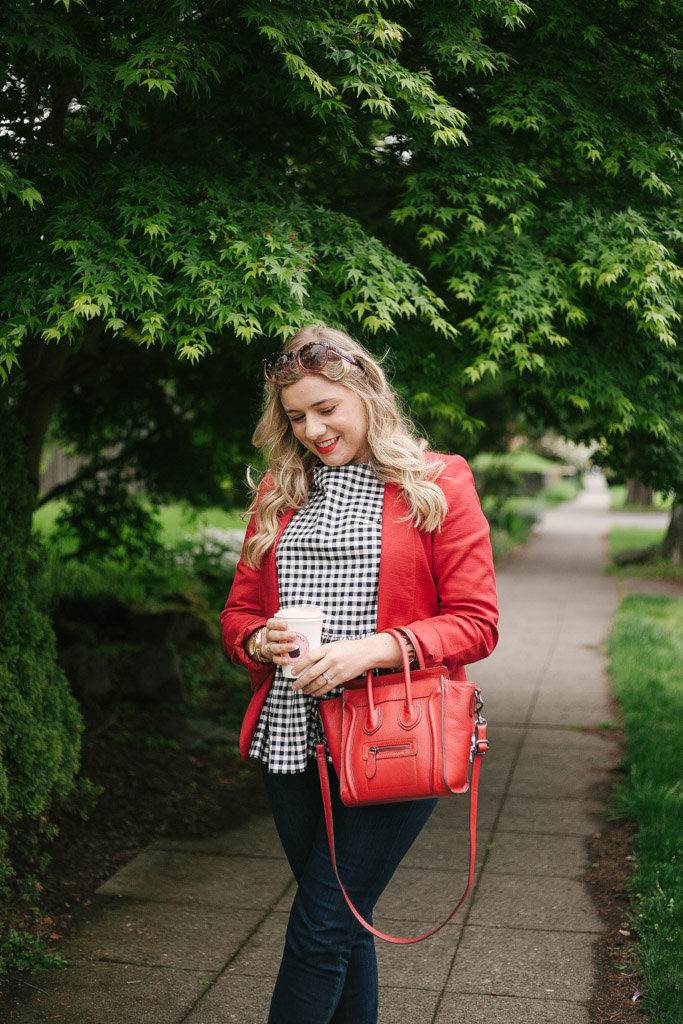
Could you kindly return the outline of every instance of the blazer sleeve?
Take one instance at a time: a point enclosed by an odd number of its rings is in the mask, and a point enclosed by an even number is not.
[[[234,580],[220,618],[221,629],[224,649],[232,661],[247,668],[253,689],[258,688],[274,670],[272,665],[254,661],[247,654],[244,646],[247,639],[254,630],[265,624],[267,618],[262,603],[259,569],[250,568],[244,561],[242,556],[237,565]],[[257,520],[255,511],[250,518],[245,536],[244,544],[257,528]]]
[[[493,650],[498,640],[498,620],[497,597],[488,523],[482,511],[470,469],[465,460],[458,456],[444,456],[445,468],[437,482],[443,490],[448,503],[448,512],[440,530],[421,535],[430,555],[433,579],[437,595],[439,611],[437,615],[410,623],[408,627],[421,643],[427,667],[444,662],[452,669],[487,657]]]

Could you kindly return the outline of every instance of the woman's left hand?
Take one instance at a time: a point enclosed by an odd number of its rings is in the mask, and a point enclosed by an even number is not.
[[[379,633],[362,639],[335,641],[310,650],[300,658],[291,663],[292,672],[297,674],[292,689],[316,697],[321,696],[343,683],[363,675],[371,668],[394,668],[401,664],[401,654],[398,641],[389,634]]]

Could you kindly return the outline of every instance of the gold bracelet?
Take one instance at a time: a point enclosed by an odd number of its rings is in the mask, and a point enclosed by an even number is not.
[[[261,626],[252,632],[247,639],[246,648],[247,654],[251,659],[260,663],[265,663],[267,659],[263,657],[261,649],[263,637],[266,626]]]
[[[409,667],[414,668],[419,666],[419,662],[417,657],[417,653],[411,641],[406,638],[406,646],[408,655],[409,663]]]
[[[400,627],[397,627],[397,632],[399,632],[405,646],[408,657],[409,667],[412,668],[419,667],[419,661],[416,650],[412,642],[401,629]],[[399,664],[393,671],[397,671],[402,668],[403,663],[402,658]]]
[[[416,649],[412,641],[400,627],[397,627],[397,630],[401,635],[405,644],[410,668],[419,668],[419,661]]]

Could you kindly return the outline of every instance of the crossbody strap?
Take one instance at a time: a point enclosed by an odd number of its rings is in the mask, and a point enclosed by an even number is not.
[[[409,944],[421,941],[433,935],[450,922],[463,904],[471,888],[474,876],[476,852],[476,833],[478,788],[482,753],[474,753],[470,783],[469,833],[469,871],[466,889],[452,912],[443,922],[424,934],[413,938],[392,937],[380,931],[364,919],[354,906],[344,887],[339,875],[336,861],[332,810],[327,759],[324,745],[319,742],[316,746],[316,753],[329,847],[333,869],[339,886],[350,909],[361,925],[377,937],[396,944]]]

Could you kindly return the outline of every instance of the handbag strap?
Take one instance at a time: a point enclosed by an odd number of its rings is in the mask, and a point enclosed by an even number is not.
[[[408,727],[417,720],[413,704],[411,675],[407,645],[404,636],[395,629],[389,628],[383,632],[390,635],[396,639],[400,648],[406,697],[405,707],[402,716],[402,724]],[[366,676],[366,682],[368,705],[368,729],[373,732],[379,724],[379,713],[375,706],[373,688],[373,669],[368,669]]]
[[[363,927],[377,937],[396,944],[412,944],[423,940],[433,935],[450,922],[463,904],[471,888],[474,876],[476,853],[476,835],[478,788],[482,753],[486,749],[485,736],[481,736],[482,750],[474,749],[470,785],[469,830],[469,871],[466,889],[454,909],[444,921],[424,934],[410,938],[393,937],[382,932],[365,920],[355,907],[345,889],[338,872],[335,851],[333,819],[327,759],[324,744],[319,742],[316,746],[316,753],[329,847],[334,874],[350,910]]]

